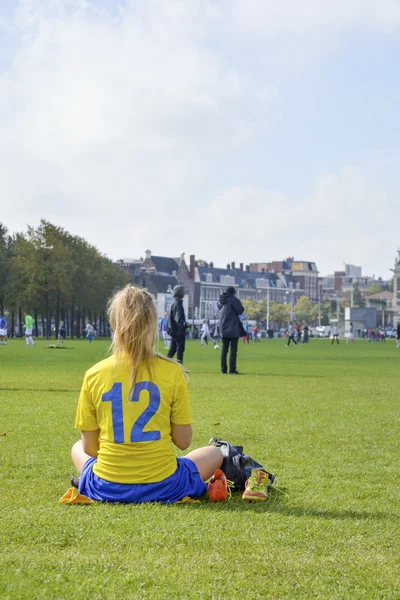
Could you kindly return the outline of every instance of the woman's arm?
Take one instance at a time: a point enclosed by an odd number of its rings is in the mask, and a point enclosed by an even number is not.
[[[181,450],[185,450],[190,446],[192,439],[193,432],[191,425],[178,425],[171,422],[171,435],[173,443]]]
[[[97,458],[99,447],[99,438],[100,430],[95,431],[81,431],[83,449],[85,453],[94,458]]]

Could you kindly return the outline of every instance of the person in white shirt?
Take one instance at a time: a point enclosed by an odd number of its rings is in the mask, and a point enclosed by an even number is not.
[[[94,329],[93,325],[89,322],[86,327],[85,332],[86,330],[86,336],[91,344],[94,338]]]
[[[208,346],[208,340],[209,338],[211,341],[211,337],[209,327],[205,319],[203,321],[201,329],[201,336],[200,341],[202,346],[204,345],[204,341]]]
[[[348,345],[350,340],[351,340],[353,344],[354,340],[354,329],[353,324],[351,321],[349,328],[349,332],[347,336],[346,345]]]
[[[288,347],[290,344],[292,340],[297,347],[297,343],[295,338],[296,330],[292,323],[290,323],[288,330],[288,341],[286,345]]]

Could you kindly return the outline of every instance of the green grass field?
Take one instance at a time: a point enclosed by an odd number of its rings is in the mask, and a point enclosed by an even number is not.
[[[108,342],[68,341],[71,350],[48,350],[46,341],[37,341],[35,348],[25,347],[23,341],[10,341],[8,346],[0,346],[0,388],[1,392],[0,447],[1,464],[0,481],[0,598],[5,599],[123,599],[324,598],[400,598],[399,569],[400,533],[399,470],[399,354],[392,339],[383,345],[358,341],[352,345],[331,346],[327,340],[312,340],[307,346],[285,348],[283,340],[264,341],[260,345],[240,346],[238,364],[242,377],[222,376],[219,372],[219,352],[189,341],[185,357],[190,376],[195,433],[192,448],[206,444],[213,435],[240,444],[277,477],[277,486],[285,492],[273,492],[269,503],[248,506],[236,495],[224,504],[209,504],[205,498],[199,505],[122,505],[64,506],[57,502],[67,489],[72,468],[69,451],[78,434],[73,428],[79,389],[85,370],[106,355]]]

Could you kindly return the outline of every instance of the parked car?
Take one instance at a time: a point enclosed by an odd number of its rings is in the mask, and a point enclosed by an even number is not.
[[[317,326],[316,329],[316,335],[319,337],[325,338],[329,338],[330,336],[330,327],[328,326]]]
[[[396,330],[393,328],[387,328],[386,330],[385,328],[385,333],[386,337],[392,338],[396,338],[397,334]]]

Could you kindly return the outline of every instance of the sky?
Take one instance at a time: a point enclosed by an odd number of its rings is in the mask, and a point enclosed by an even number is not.
[[[400,54],[400,1],[389,0],[168,0],[1,0],[0,5],[0,219],[11,232],[23,231],[43,218],[85,238],[112,259],[143,257],[148,248],[156,255],[177,256],[184,252],[223,267],[229,262],[264,262],[288,257],[315,262],[321,274],[331,273],[345,262],[363,266],[363,274],[388,277],[400,242],[400,79],[398,69]]]

